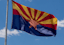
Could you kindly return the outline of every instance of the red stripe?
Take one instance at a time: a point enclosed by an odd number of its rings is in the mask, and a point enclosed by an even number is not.
[[[37,20],[45,13],[42,11],[41,10],[41,14],[39,16]]]
[[[17,10],[13,9],[13,15],[21,15]]]
[[[34,19],[35,19],[37,12],[37,10],[35,8]]]
[[[40,24],[43,26],[51,28],[55,30],[57,30],[57,24],[54,25],[50,24]]]
[[[22,7],[21,4],[17,3],[18,2],[12,1],[17,4],[17,5],[27,17],[30,18],[26,13]]]
[[[26,20],[17,10],[13,9],[13,15],[17,15],[22,16],[26,21],[30,21],[28,20]]]
[[[48,15],[48,16],[41,20],[39,22],[47,20],[53,18],[54,18],[56,17],[51,14]]]
[[[32,16],[31,11],[29,7],[27,7],[28,10],[32,18]]]

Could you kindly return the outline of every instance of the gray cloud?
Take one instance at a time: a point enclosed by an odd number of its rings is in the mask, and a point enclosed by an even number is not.
[[[32,0],[29,0],[27,1],[32,2]]]
[[[27,1],[32,2],[32,0],[24,0]]]
[[[20,35],[18,34],[23,32],[21,31],[19,31],[15,30],[11,31],[7,29],[7,36],[18,35]],[[0,30],[0,38],[5,38],[5,28],[4,28]]]
[[[57,26],[60,27],[64,27],[64,20],[58,20],[58,22]]]
[[[23,0],[26,1],[32,2],[32,0]],[[23,1],[21,0],[13,0],[16,1]]]

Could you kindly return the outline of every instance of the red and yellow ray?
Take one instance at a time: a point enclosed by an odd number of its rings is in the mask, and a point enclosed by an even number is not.
[[[46,27],[48,27],[56,30],[57,22],[57,18],[54,16],[45,12],[37,10],[36,9],[27,7],[18,3],[14,1],[13,2],[13,10],[19,12],[17,14],[21,15],[22,17],[28,21],[32,19],[36,21],[40,24]],[[15,13],[15,12],[14,11],[14,13]]]

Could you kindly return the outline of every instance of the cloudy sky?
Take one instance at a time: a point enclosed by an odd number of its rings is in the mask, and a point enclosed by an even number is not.
[[[12,4],[11,0],[9,0],[9,4],[8,17],[8,26],[7,31],[8,29],[7,34],[7,45],[63,45],[64,43],[63,44],[64,40],[64,0],[13,0],[15,1],[26,6],[30,7],[43,11],[54,15],[58,20],[57,29],[57,33],[56,37],[45,37],[41,36],[43,37],[35,36],[31,35],[25,32],[11,29],[12,15]],[[4,45],[5,37],[5,28],[6,16],[6,12],[7,0],[0,0],[0,45]]]

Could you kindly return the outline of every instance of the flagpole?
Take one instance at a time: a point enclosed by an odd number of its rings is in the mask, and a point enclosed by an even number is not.
[[[8,17],[8,8],[9,0],[7,0],[7,4],[6,11],[6,22],[5,33],[5,45],[7,45],[7,29]]]

